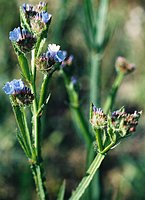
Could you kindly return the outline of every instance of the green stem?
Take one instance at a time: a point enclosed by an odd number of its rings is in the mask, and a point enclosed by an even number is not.
[[[36,71],[35,58],[35,52],[36,54],[35,49],[34,49],[30,52],[32,52],[31,55],[31,61],[32,73],[33,79],[33,83],[35,83],[36,77]]]
[[[41,164],[32,164],[31,167],[34,178],[35,183],[37,192],[39,197],[39,200],[48,200],[48,196],[46,190],[44,181],[45,181],[43,170],[41,166]]]
[[[28,126],[27,119],[26,120],[26,115],[24,107],[22,107],[21,110],[22,110],[24,123],[25,128],[25,132],[28,144],[32,154],[33,155],[32,143],[30,133]]]
[[[101,130],[97,129],[96,132],[96,138],[98,149],[101,153],[103,149],[102,138],[101,134],[102,134]]]
[[[87,124],[79,107],[74,107],[70,106],[70,110],[72,115],[72,118],[74,123],[77,128],[77,129],[80,133],[80,130],[86,143],[88,147],[88,150],[90,145],[91,145],[92,141],[91,137],[88,135],[90,134],[89,131]]]
[[[24,124],[24,120],[23,117],[22,112],[19,106],[14,106],[12,103],[12,106],[15,117],[20,133],[20,136],[22,140],[24,146],[23,147],[27,156],[30,158],[31,158],[31,152],[29,144],[26,142],[28,142],[27,140],[25,128]]]
[[[122,81],[124,77],[124,73],[120,72],[117,74],[117,76],[114,82],[111,90],[110,93],[107,98],[103,109],[105,113],[108,113],[110,109],[111,110],[112,110],[112,106],[113,107],[116,96],[118,89],[121,84]]]
[[[32,78],[31,87],[32,93],[34,93],[35,98],[34,98],[32,106],[32,111],[33,119],[32,117],[33,123],[33,127],[34,145],[36,153],[36,163],[31,166],[34,177],[35,183],[37,189],[38,195],[40,200],[44,200],[48,199],[46,196],[46,191],[44,183],[44,176],[41,163],[40,162],[42,161],[41,154],[41,149],[40,140],[41,142],[40,133],[40,117],[38,114],[38,104],[36,88],[36,67],[35,62],[36,54],[35,50],[32,50],[32,57],[31,61],[32,73],[33,80]]]
[[[43,80],[43,82],[41,86],[40,96],[38,108],[40,108],[44,103],[46,96],[46,91],[49,80],[48,76],[49,75],[45,74]]]
[[[32,73],[33,81],[32,79],[31,87],[32,93],[33,93],[35,97],[32,104],[33,121],[33,128],[34,144],[37,156],[39,157],[40,146],[39,142],[40,144],[39,140],[40,142],[39,133],[39,128],[40,120],[38,114],[37,116],[38,106],[37,100],[36,85],[35,81],[36,79],[36,73],[35,58],[35,50],[32,50],[32,57],[31,61]]]
[[[104,42],[104,40],[106,36],[106,23],[108,8],[109,0],[100,0],[99,2],[99,6],[97,18],[96,24],[97,28],[96,39],[96,43],[98,47],[98,50],[99,52],[104,51],[104,47],[105,48],[103,44]]]
[[[81,133],[89,149],[89,147],[92,141],[92,139],[91,135],[89,131],[88,124],[85,119],[80,108],[79,103],[78,95],[73,86],[73,85],[63,70],[61,70],[61,73],[63,77],[67,91],[69,97],[70,105],[70,109],[72,117],[75,127],[76,127],[79,134]]]
[[[115,145],[115,142],[111,142],[105,149],[102,150],[104,151],[101,151],[102,154],[107,153],[111,148],[112,147]]]
[[[50,74],[45,74],[44,76],[42,86],[41,84],[40,96],[38,108],[41,109],[41,107],[45,102],[47,95],[48,95],[47,92],[48,82],[49,84],[50,79],[55,71],[57,70],[57,67],[56,67],[50,72],[48,73]]]
[[[102,162],[105,157],[103,154],[98,153],[97,155],[90,166],[86,173],[86,174],[80,183],[77,188],[72,194],[72,196],[68,199],[71,200],[79,200],[82,196],[84,193],[86,189],[89,185],[95,174],[97,170],[100,166]]]
[[[97,107],[100,107],[101,105],[101,66],[102,60],[101,56],[93,52],[91,54],[90,63],[91,67],[90,82],[90,102],[94,103]]]

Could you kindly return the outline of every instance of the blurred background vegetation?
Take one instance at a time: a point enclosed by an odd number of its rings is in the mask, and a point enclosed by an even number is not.
[[[119,108],[124,105],[127,111],[139,110],[143,110],[143,115],[141,119],[136,133],[108,155],[103,164],[101,170],[101,189],[102,187],[101,199],[105,200],[140,200],[145,199],[144,189],[145,181],[145,117],[144,113],[145,105],[145,37],[145,0],[128,0],[124,1],[114,0],[110,0],[108,21],[110,26],[117,25],[114,33],[105,52],[102,68],[103,68],[103,79],[102,97],[104,102],[115,77],[115,73],[114,64],[117,56],[124,56],[130,61],[136,64],[137,68],[131,75],[126,76],[119,90],[116,103],[114,108]],[[66,181],[66,200],[83,175],[85,170],[85,160],[86,154],[84,144],[81,138],[75,132],[68,107],[68,99],[62,79],[56,73],[53,77],[49,89],[51,93],[51,99],[46,109],[43,119],[43,147],[42,151],[45,167],[47,180],[46,184],[52,200],[56,199],[56,195],[61,184],[64,178]],[[84,19],[83,4],[83,0],[48,0],[48,12],[52,14],[52,22],[49,31],[49,36],[48,43],[53,43],[60,44],[62,48],[67,50],[69,54],[74,54],[74,59],[73,66],[70,68],[71,74],[76,76],[79,81],[81,103],[86,117],[89,121],[89,105],[88,98],[89,70],[88,59],[89,51],[86,46],[83,31]],[[29,200],[36,199],[35,190],[27,161],[15,137],[16,129],[15,121],[8,98],[1,89],[0,92],[0,187],[0,200]],[[16,78],[20,78],[20,73],[18,67],[17,60],[10,42],[8,38],[10,30],[19,25],[19,6],[25,1],[19,0],[12,0],[10,1],[0,0],[0,89],[6,82]],[[26,3],[36,4],[40,1],[28,0]]]

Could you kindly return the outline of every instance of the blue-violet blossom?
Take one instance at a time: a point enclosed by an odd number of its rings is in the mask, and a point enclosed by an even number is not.
[[[12,31],[10,31],[9,36],[9,38],[10,40],[18,45],[22,51],[26,52],[31,50],[34,46],[35,42],[36,44],[36,39],[34,35],[27,30],[26,29],[22,29],[19,27],[17,28],[16,28]]]
[[[48,46],[48,50],[47,52],[42,54],[37,60],[36,63],[37,67],[39,70],[47,72],[47,71],[51,69],[51,68],[54,64],[59,63],[61,64],[65,59],[66,57],[66,53],[67,55],[66,51],[62,51],[60,50],[60,46],[55,44],[49,44]]]
[[[22,80],[20,79],[18,80],[14,79],[13,81],[9,82],[7,82],[3,88],[4,92],[9,95],[15,94],[17,92],[21,91],[24,87],[25,86]]]
[[[34,95],[31,92],[30,88],[27,87],[21,79],[16,80],[15,78],[13,81],[9,82],[7,82],[3,88],[4,92],[9,95],[12,95],[13,99],[13,101],[15,104],[22,105],[28,105],[33,102],[31,101],[34,99]]]

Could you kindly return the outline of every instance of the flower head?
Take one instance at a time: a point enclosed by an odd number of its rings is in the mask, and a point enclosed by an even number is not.
[[[133,114],[127,113],[124,111],[124,108],[120,108],[122,109],[116,111],[112,113],[111,117],[112,123],[112,127],[115,131],[115,129],[118,130],[119,134],[122,136],[127,135],[133,132],[135,132],[137,124],[142,112],[137,112],[136,110]]]
[[[22,6],[22,8],[24,12],[27,16],[27,17],[31,18],[29,17],[33,16],[38,12],[40,12],[46,9],[46,5],[48,5],[44,2],[41,2],[35,6],[32,6],[34,5],[24,3]]]
[[[33,33],[34,32],[36,34],[40,34],[42,31],[47,29],[49,24],[50,24],[52,16],[52,15],[47,12],[46,7],[47,4],[44,2],[40,2],[40,3],[35,6],[34,6],[30,4],[23,4],[22,6],[22,10],[24,13],[24,15]]]
[[[50,44],[49,43],[48,48],[47,54],[50,59],[55,61],[56,62],[61,62],[65,60],[67,52],[66,54],[66,51],[62,51],[60,50],[60,46],[55,44]]]
[[[94,104],[92,104],[91,109],[91,115],[90,122],[93,128],[96,129],[100,129],[105,128],[107,120],[107,118],[105,114],[101,108],[97,108]]]
[[[46,30],[51,21],[52,15],[45,11],[41,11],[43,12],[35,12],[37,13],[32,16],[34,17],[31,17],[29,21],[30,21],[30,26],[32,30],[35,34],[39,34],[44,30]]]
[[[31,50],[33,48],[36,41],[36,39],[34,35],[27,30],[26,29],[22,29],[19,27],[17,28],[16,28],[12,31],[10,31],[9,35],[9,39],[13,42],[17,44],[23,52],[27,52]]]
[[[22,80],[20,79],[18,80],[14,79],[13,81],[9,82],[7,82],[3,88],[4,92],[9,95],[14,94],[17,92],[18,92],[24,88],[24,84]]]
[[[49,71],[47,70],[51,69],[52,66],[57,63],[61,63],[65,60],[66,56],[66,51],[62,51],[60,50],[60,46],[55,44],[49,44],[48,46],[48,50],[47,52],[42,54],[37,60],[36,63],[38,67],[38,69],[44,71]]]
[[[104,153],[105,153],[110,150],[109,149],[113,148],[119,143],[121,139],[125,138],[130,135],[135,131],[140,117],[142,113],[143,112],[138,112],[136,111],[132,114],[126,113],[124,108],[123,107],[119,110],[115,111],[112,113],[104,114],[104,113],[101,108],[98,108],[92,104],[91,107],[91,111],[90,122],[94,130],[96,142],[98,147],[98,150],[103,152]]]
[[[34,95],[32,94],[30,89],[26,86],[25,86],[24,82],[20,79],[14,79],[13,81],[9,82],[7,82],[3,88],[4,92],[9,95],[12,95],[13,99],[15,104],[23,105],[27,105],[31,103],[34,98]]]

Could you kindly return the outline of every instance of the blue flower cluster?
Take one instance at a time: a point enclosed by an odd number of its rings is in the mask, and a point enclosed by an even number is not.
[[[40,2],[38,5],[34,6],[30,4],[23,4],[22,7],[22,11],[23,11],[26,18],[30,26],[30,27],[34,33],[38,34],[40,33],[47,28],[51,20],[52,15],[47,12],[46,9],[46,3],[44,2]]]
[[[17,28],[16,28],[12,31],[10,31],[9,35],[9,39],[13,42],[20,42],[18,41],[30,38],[34,38],[33,34],[28,31],[29,30],[24,29],[20,30],[22,29],[19,27]]]
[[[55,44],[49,44],[48,46],[48,50],[47,52],[42,54],[37,60],[37,68],[42,71],[46,71],[50,69],[51,69],[52,66],[57,63],[61,63],[66,59],[67,53],[68,52],[60,50],[60,46]]]
[[[27,87],[21,79],[16,80],[15,78],[13,81],[9,82],[7,82],[3,88],[4,92],[8,95],[12,95],[13,97],[13,103],[17,104],[18,105],[28,105],[33,102],[34,96],[31,92],[30,88]]]
[[[7,82],[3,88],[4,92],[9,95],[16,94],[14,93],[19,93],[22,89],[23,91],[23,89],[25,86],[22,80],[20,79],[18,80],[14,79],[13,81],[9,82]]]
[[[20,48],[21,50],[25,52],[29,51],[33,48],[35,43],[36,43],[36,39],[34,35],[27,30],[26,29],[22,29],[19,27],[17,28],[16,28],[12,31],[10,31],[9,35],[9,39],[13,42],[17,43],[17,44]]]

